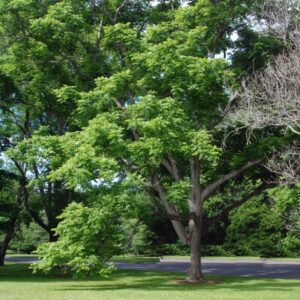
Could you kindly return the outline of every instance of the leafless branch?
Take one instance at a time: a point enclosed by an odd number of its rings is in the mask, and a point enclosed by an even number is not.
[[[265,26],[264,31],[272,34],[284,41],[285,45],[284,51],[268,63],[264,70],[256,72],[242,82],[242,87],[239,93],[241,100],[236,108],[232,109],[230,115],[231,120],[235,122],[241,123],[246,126],[250,134],[256,129],[262,129],[270,126],[288,130],[300,136],[300,29],[300,25],[299,21],[300,13],[300,0],[267,0],[264,4],[262,10],[262,17]],[[281,152],[275,151],[265,166],[274,173],[279,175],[279,183],[284,184],[291,184],[300,181],[300,147],[293,145],[288,148],[283,149]]]
[[[288,147],[281,151],[274,151],[273,155],[266,163],[265,167],[272,172],[279,175],[276,180],[278,182],[283,185],[289,185],[294,184],[300,181],[300,147],[293,145]]]
[[[262,29],[261,33],[275,36],[280,38],[286,43],[288,42],[290,34],[293,29],[294,28],[298,27],[297,22],[297,17],[299,17],[300,7],[300,0],[267,0],[261,5],[261,9],[259,14],[260,20],[261,18],[260,27]]]

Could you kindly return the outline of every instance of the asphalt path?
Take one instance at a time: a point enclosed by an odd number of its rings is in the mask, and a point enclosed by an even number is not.
[[[300,264],[287,263],[279,262],[281,263],[259,262],[245,262],[237,261],[239,262],[213,261],[204,261],[202,264],[203,274],[226,275],[248,277],[274,278],[291,279],[300,279]],[[189,267],[189,262],[179,261],[162,261],[158,263],[129,264],[125,263],[115,263],[121,269],[127,269],[142,270],[186,272]]]
[[[284,262],[260,261],[203,261],[203,270],[204,274],[226,275],[248,277],[274,278],[291,279],[300,279],[300,263]],[[161,260],[160,262],[154,263],[115,263],[116,266],[121,269],[142,270],[178,272],[186,272],[189,267],[189,261],[181,261]],[[32,263],[37,262],[37,258],[31,257],[14,256],[12,257],[7,257],[6,261],[21,263]]]

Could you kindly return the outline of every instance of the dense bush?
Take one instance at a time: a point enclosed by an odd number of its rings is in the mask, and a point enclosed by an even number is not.
[[[225,243],[225,247],[231,251],[235,255],[258,256],[270,257],[271,256],[282,256],[281,241],[282,237],[281,230],[283,226],[282,220],[275,210],[272,210],[260,197],[252,200],[242,206],[231,214],[230,219],[231,222],[227,229],[227,234]]]
[[[227,229],[227,234],[224,246],[235,255],[277,256],[300,257],[300,214],[299,210],[300,202],[300,187],[280,187],[273,190],[264,197],[256,197],[232,212],[230,216],[230,224]]]
[[[224,249],[226,248],[222,245],[204,245],[203,248],[202,255],[205,256],[232,256],[233,254],[233,252],[229,249]]]
[[[282,245],[284,256],[291,257],[300,257],[300,239],[299,235],[291,234],[293,233],[288,233],[288,234],[285,238],[282,243]]]
[[[58,226],[55,230],[59,237],[58,242],[41,244],[38,248],[37,252],[42,261],[32,267],[36,271],[40,270],[46,272],[56,267],[60,267],[69,272],[77,276],[96,275],[109,273],[112,267],[108,262],[111,257],[115,254],[119,254],[120,244],[122,241],[123,236],[120,235],[120,228],[118,218],[112,208],[94,207],[87,207],[81,204],[72,203],[67,207],[59,218],[60,222]]]

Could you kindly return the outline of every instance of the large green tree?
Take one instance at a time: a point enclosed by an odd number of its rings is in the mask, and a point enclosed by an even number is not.
[[[83,189],[91,189],[94,181],[111,186],[135,177],[137,185],[151,196],[152,200],[162,206],[171,222],[181,242],[191,247],[191,265],[188,278],[193,281],[203,281],[201,266],[201,237],[203,221],[204,204],[209,201],[216,192],[228,188],[234,196],[224,209],[229,210],[240,205],[252,197],[273,186],[268,179],[270,175],[261,165],[272,147],[279,146],[283,141],[275,135],[267,138],[263,137],[253,145],[247,146],[247,140],[242,134],[228,142],[226,148],[221,148],[224,135],[232,129],[224,120],[224,111],[232,100],[224,83],[234,81],[235,76],[227,61],[216,57],[216,55],[232,46],[231,34],[250,10],[248,1],[214,1],[197,1],[191,6],[171,10],[166,16],[164,21],[154,25],[149,24],[144,32],[137,32],[136,28],[129,23],[118,23],[104,26],[100,44],[101,51],[108,57],[111,68],[109,74],[96,78],[95,88],[79,94],[76,121],[81,130],[73,133],[69,133],[58,139],[66,159],[61,166],[51,173],[52,180],[66,180],[70,188],[79,187]],[[60,89],[62,97],[66,94],[65,89]]]
[[[72,120],[79,92],[90,90],[95,86],[94,79],[100,76],[111,74],[113,65],[107,55],[99,45],[102,40],[104,27],[118,23],[129,23],[140,34],[148,23],[157,23],[164,19],[167,11],[178,7],[178,1],[161,2],[156,8],[150,5],[151,1],[123,1],[119,0],[95,1],[60,1],[44,0],[40,1],[2,0],[0,4],[0,34],[1,38],[0,51],[0,117],[4,125],[2,130],[5,141],[11,149],[5,156],[12,162],[15,173],[22,179],[20,183],[23,190],[22,203],[33,219],[37,223],[48,232],[50,240],[55,239],[52,229],[57,225],[56,217],[67,204],[74,200],[74,191],[66,188],[63,181],[50,182],[47,177],[55,163],[49,161],[49,153],[42,153],[41,148],[29,146],[31,142],[27,142],[36,130],[40,130],[43,134],[62,135],[69,131],[78,130],[78,124]],[[39,192],[40,204],[38,209],[32,205],[31,194]],[[72,87],[76,87],[75,93]]]
[[[237,74],[249,71],[245,59],[248,53],[258,58],[258,68],[264,63],[268,46],[259,47],[261,40],[254,34],[252,44],[234,43],[231,38],[233,33],[242,29],[250,31],[247,16],[254,12],[256,2],[239,0],[211,1],[207,0],[189,1],[190,5],[182,7],[179,1],[77,1],[73,0],[55,1],[2,1],[1,7],[2,58],[1,72],[12,81],[16,89],[1,106],[6,118],[10,115],[16,131],[13,135],[15,143],[8,154],[23,177],[23,188],[26,196],[29,187],[39,191],[49,220],[45,227],[50,231],[56,224],[55,215],[49,207],[53,207],[56,198],[55,190],[62,191],[62,199],[71,200],[75,191],[82,193],[94,193],[99,186],[111,192],[131,190],[147,193],[158,207],[162,208],[182,243],[191,246],[191,265],[188,278],[193,281],[203,281],[201,266],[201,244],[204,208],[209,202],[214,202],[214,195],[225,191],[232,197],[221,206],[225,212],[240,205],[270,187],[270,173],[261,166],[271,148],[280,146],[283,142],[276,131],[266,138],[263,132],[257,133],[261,138],[248,146],[244,133],[228,138],[226,148],[222,147],[223,138],[234,129],[224,118],[226,109],[234,100],[226,86],[236,83]],[[239,66],[239,71],[226,60],[218,57],[229,49],[234,49],[235,53],[232,62]],[[44,222],[30,207],[25,203],[33,218],[43,226]],[[63,236],[58,246],[70,241]]]

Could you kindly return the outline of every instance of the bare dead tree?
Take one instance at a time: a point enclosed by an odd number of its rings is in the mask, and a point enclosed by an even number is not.
[[[264,70],[256,72],[242,82],[242,87],[239,93],[240,101],[237,107],[231,110],[230,116],[232,120],[243,122],[243,126],[248,127],[250,134],[256,129],[261,129],[270,126],[282,128],[286,130],[290,130],[295,134],[300,136],[300,20],[300,0],[269,0],[263,4],[260,18],[263,24],[261,28],[261,34],[270,34],[275,35],[284,42],[285,48],[283,52],[268,63]],[[275,151],[266,166],[271,171],[280,175],[280,183],[291,184],[300,181],[300,148],[296,143],[286,148],[281,152]]]
[[[243,81],[240,96],[242,100],[239,105],[235,114],[238,112],[239,118],[243,117],[250,129],[256,129],[271,126],[282,127],[287,128],[300,135],[300,59],[300,31],[294,35],[294,49],[286,53],[281,54],[273,60],[269,62],[265,70],[253,74],[251,78],[248,78]]]
[[[300,7],[300,0],[266,0],[261,6],[260,12],[258,13],[259,21],[259,27],[262,34],[266,33],[266,34],[275,36],[280,37],[283,41],[288,43],[289,39],[293,26],[297,26],[297,18],[299,17]]]
[[[268,169],[272,172],[278,174],[278,177],[276,177],[277,182],[283,185],[290,185],[295,183],[300,182],[300,146],[293,146],[291,147],[287,147],[280,151],[274,151],[273,155],[267,162],[265,166]]]

